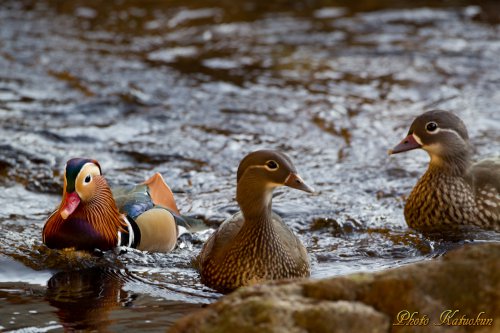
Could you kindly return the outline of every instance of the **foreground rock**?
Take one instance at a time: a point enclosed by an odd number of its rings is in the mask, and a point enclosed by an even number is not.
[[[320,280],[305,280],[277,282],[266,285],[243,288],[200,311],[182,319],[169,332],[234,332],[238,333],[263,332],[452,332],[500,332],[500,243],[487,244],[469,245],[449,253],[442,258],[410,265],[377,273],[365,273]],[[410,319],[411,312],[419,312]],[[398,322],[405,325],[397,326]]]

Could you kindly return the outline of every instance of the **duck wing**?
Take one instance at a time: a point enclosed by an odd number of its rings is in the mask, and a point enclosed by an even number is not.
[[[292,258],[294,263],[298,266],[304,268],[309,267],[309,260],[308,256],[307,251],[300,239],[296,236],[293,232],[282,220],[280,216],[273,212],[272,221],[273,221],[273,225],[280,239],[280,242],[284,248]]]
[[[244,221],[243,214],[239,212],[227,219],[219,226],[217,230],[212,233],[212,234],[205,243],[202,249],[196,259],[195,263],[200,270],[205,262],[209,257],[214,258],[218,258],[220,253],[224,253],[224,251],[231,242],[236,236],[240,230],[243,225]]]
[[[473,188],[476,193],[487,188],[495,189],[498,195],[500,192],[500,156],[495,158],[491,158],[479,161],[472,166],[470,172],[470,178],[472,181]]]

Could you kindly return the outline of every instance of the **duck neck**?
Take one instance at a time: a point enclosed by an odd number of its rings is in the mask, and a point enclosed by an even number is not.
[[[242,180],[238,185],[236,198],[245,219],[245,224],[265,223],[272,220],[272,196],[273,188],[264,186],[256,183]]]
[[[428,170],[429,173],[439,173],[444,174],[448,176],[461,177],[465,176],[471,164],[470,153],[467,151],[460,155],[448,156],[437,156],[431,155],[431,159]]]
[[[85,219],[98,233],[101,237],[111,244],[118,245],[118,232],[127,232],[127,227],[121,214],[118,210],[114,201],[109,195],[111,193],[107,193],[106,198],[102,197],[89,203],[86,205],[82,205],[81,210],[75,215],[79,215]]]

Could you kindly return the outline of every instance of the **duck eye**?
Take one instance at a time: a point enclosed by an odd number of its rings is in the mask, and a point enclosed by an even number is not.
[[[278,163],[273,160],[271,160],[266,162],[266,167],[271,170],[275,170],[278,169],[279,166]]]
[[[84,180],[85,183],[90,183],[91,179],[92,179],[90,174],[86,176]]]
[[[426,124],[426,130],[429,132],[434,132],[438,127],[437,123],[433,122],[430,122]]]

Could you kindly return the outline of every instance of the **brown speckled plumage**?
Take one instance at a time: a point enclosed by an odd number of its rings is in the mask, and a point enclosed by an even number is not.
[[[490,229],[499,230],[499,215],[498,203],[500,200],[498,192],[491,186],[486,186],[474,191],[473,187],[466,180],[466,178],[459,176],[452,176],[435,169],[431,166],[427,171],[420,179],[412,191],[405,206],[405,218],[409,226],[416,229],[422,229],[439,225],[447,225],[451,227],[458,225],[473,225]]]
[[[470,158],[470,150],[467,132],[461,120],[450,112],[437,110],[428,112],[416,118],[411,127],[407,138],[394,148],[394,154],[417,148],[421,148],[427,151],[432,158],[427,171],[419,180],[407,200],[404,211],[406,221],[410,227],[420,230],[435,230],[445,228],[453,228],[463,226],[477,226],[481,228],[500,231],[500,158],[489,159],[473,164]],[[432,125],[427,127],[431,123],[436,123],[436,128]]]
[[[291,161],[283,154],[273,151],[258,151],[249,155],[241,162],[238,174],[237,200],[243,210],[221,224],[219,228],[207,241],[198,257],[198,261],[202,282],[212,288],[222,292],[229,292],[241,286],[257,283],[261,281],[268,280],[310,276],[310,267],[306,249],[295,235],[271,209],[271,193],[273,188],[280,185],[285,185],[307,191],[312,190],[302,182],[300,178],[295,178],[296,172]],[[266,170],[263,166],[269,160],[277,161],[280,166],[279,172]]]

